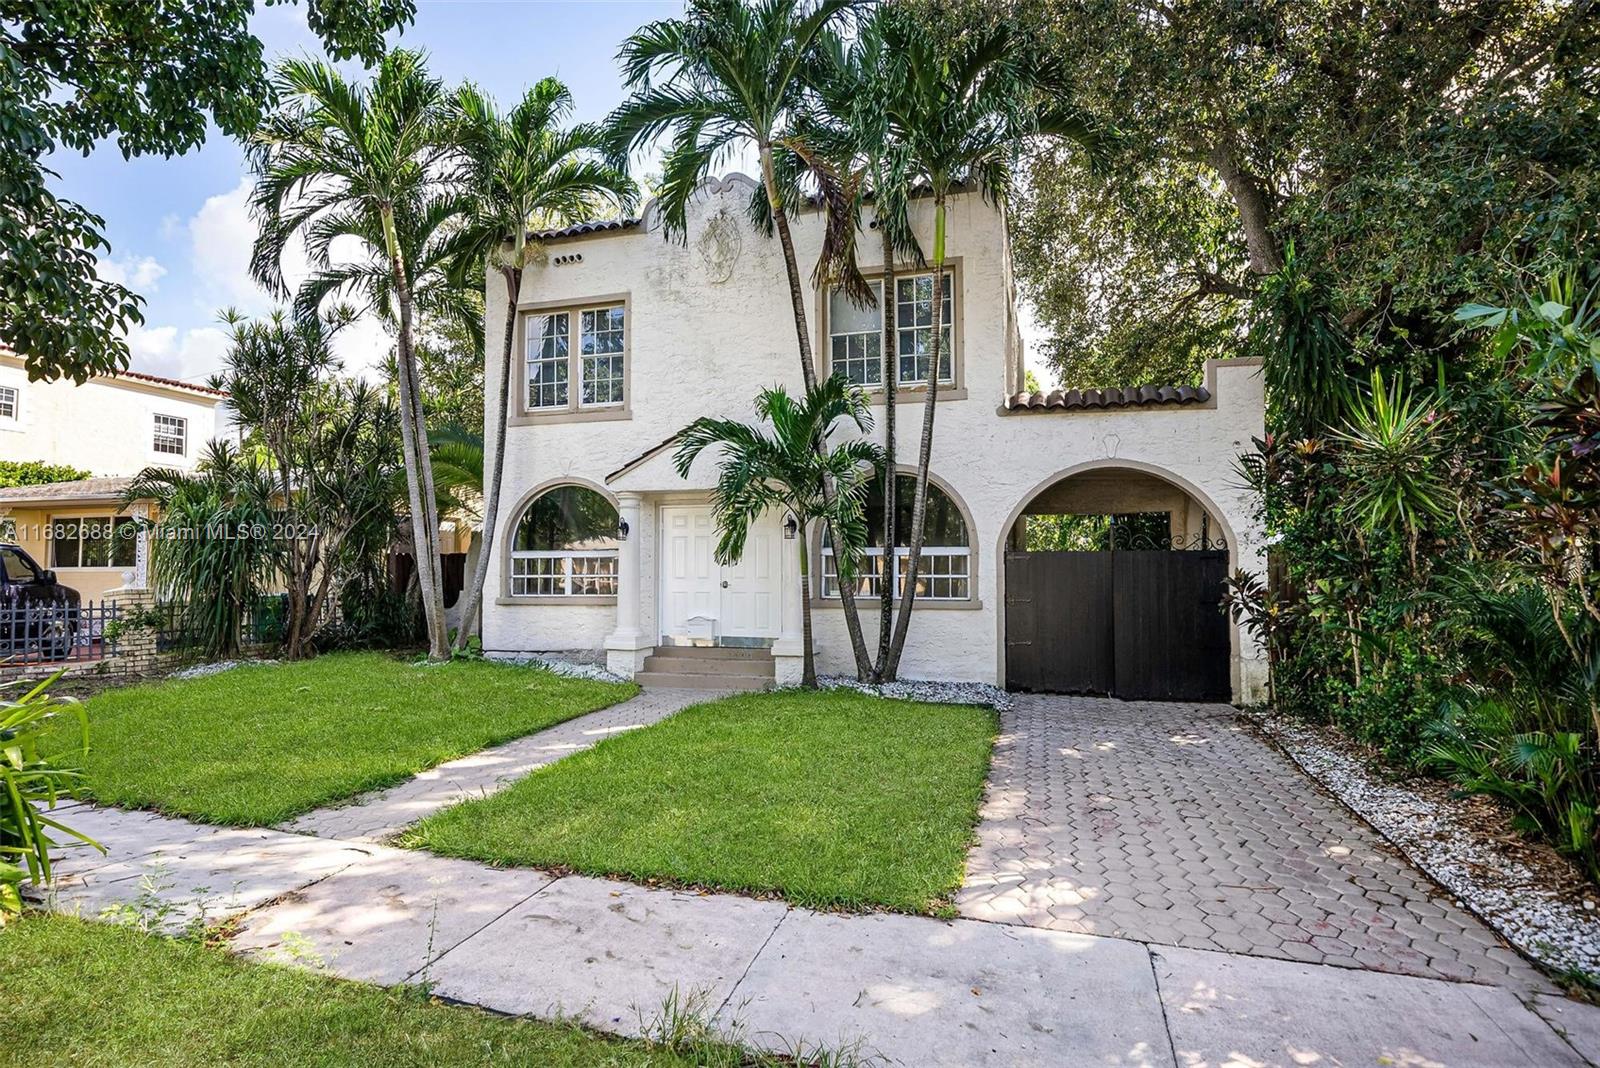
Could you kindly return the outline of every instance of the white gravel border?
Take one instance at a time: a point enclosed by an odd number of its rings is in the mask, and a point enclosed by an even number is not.
[[[1008,711],[1013,705],[1011,694],[987,684],[922,680],[907,680],[876,685],[864,683],[851,676],[819,676],[818,685],[824,689],[844,688],[879,697],[928,703],[965,704],[991,707],[999,711]]]
[[[1513,832],[1503,811],[1490,799],[1453,797],[1449,785],[1432,780],[1389,781],[1371,771],[1357,749],[1334,731],[1261,713],[1247,713],[1253,722],[1282,747],[1304,771],[1375,828],[1404,855],[1457,898],[1456,904],[1478,915],[1517,948],[1556,973],[1580,972],[1600,981],[1600,890],[1555,850],[1526,840]]]
[[[279,660],[272,659],[238,659],[204,663],[181,669],[170,674],[167,678],[177,680],[195,679],[217,674],[240,667],[278,664]]]
[[[485,658],[497,663],[536,667],[564,677],[610,682],[629,682],[626,677],[613,673],[598,665],[572,660],[548,657],[499,654],[487,654]]]

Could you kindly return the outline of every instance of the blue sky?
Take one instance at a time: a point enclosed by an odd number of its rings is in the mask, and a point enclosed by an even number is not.
[[[124,160],[114,145],[104,145],[87,157],[57,154],[49,164],[62,175],[56,190],[103,216],[113,252],[101,263],[102,275],[127,283],[146,298],[146,325],[129,332],[135,370],[195,381],[218,369],[225,342],[216,314],[227,306],[255,315],[271,309],[273,301],[250,280],[246,265],[255,230],[246,210],[250,182],[240,146],[214,130],[204,146],[181,157]],[[681,12],[679,0],[419,0],[417,19],[396,41],[428,52],[431,69],[448,83],[474,79],[507,107],[542,76],[558,75],[573,92],[577,120],[600,120],[623,96],[614,56],[624,38],[641,24]],[[297,5],[263,7],[253,20],[271,58],[321,52]],[[351,327],[338,346],[348,370],[358,373],[380,362],[389,342],[375,322]],[[359,75],[359,66],[351,64],[346,73]]]

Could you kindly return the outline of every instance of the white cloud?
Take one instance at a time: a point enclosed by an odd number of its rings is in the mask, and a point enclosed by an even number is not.
[[[153,257],[134,258],[130,256],[119,259],[98,259],[96,266],[97,274],[105,281],[126,286],[138,294],[151,293],[157,290],[159,280],[169,272]]]
[[[199,383],[211,374],[221,370],[223,358],[229,345],[227,332],[217,327],[207,326],[179,332],[178,327],[168,325],[155,327],[134,326],[128,333],[127,339],[132,358],[132,370]]]

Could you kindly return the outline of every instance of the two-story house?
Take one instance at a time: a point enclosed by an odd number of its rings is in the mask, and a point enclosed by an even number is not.
[[[798,538],[809,536],[819,664],[824,672],[854,672],[830,549],[820,531],[799,532],[787,515],[771,515],[753,530],[742,561],[720,566],[708,493],[716,477],[714,456],[702,457],[686,480],[673,469],[673,436],[698,415],[754,419],[752,400],[762,386],[803,387],[781,248],[745,221],[754,182],[738,175],[702,184],[689,214],[686,240],[664,240],[657,212],[535,235],[548,254],[526,273],[518,307],[511,411],[487,410],[486,426],[507,420],[506,475],[483,618],[484,648],[497,656],[543,652],[588,655],[649,684],[706,685],[710,672],[741,674],[744,659],[783,683],[798,678],[801,648]],[[1005,218],[978,195],[963,194],[949,202],[945,356],[941,359],[927,543],[901,676],[1140,696],[1251,698],[1265,679],[1260,650],[1219,608],[1223,577],[1234,567],[1260,571],[1263,551],[1252,502],[1232,466],[1263,428],[1260,368],[1244,360],[1211,363],[1203,386],[1027,394]],[[809,325],[820,374],[843,374],[869,391],[879,412],[887,387],[898,390],[898,454],[905,479],[917,455],[932,309],[930,271],[900,263],[890,300],[897,320],[896,384],[882,382],[880,314],[824,290],[808,294]],[[1085,516],[1088,550],[1053,551],[1039,517]],[[802,213],[793,228],[803,275],[809,276],[823,236],[820,214]],[[900,566],[858,577],[864,629],[875,640],[879,581],[900,582]],[[487,284],[487,352],[499,352],[506,296],[498,275]],[[880,247],[867,212],[857,258],[870,277],[880,272]],[[931,247],[932,202],[915,201],[914,224]],[[1132,544],[1116,532],[1156,530],[1158,544]],[[882,560],[881,516],[868,516],[878,536],[868,555]],[[488,396],[499,394],[491,359]]]
[[[61,582],[95,601],[130,580],[142,587],[147,557],[146,537],[135,536],[135,516],[152,514],[153,502],[122,503],[122,495],[134,475],[149,465],[193,469],[206,442],[232,434],[226,394],[208,387],[131,371],[93,378],[79,386],[70,381],[30,382],[21,356],[0,345],[0,458],[71,466],[94,476],[77,481],[0,489],[0,541],[17,541],[41,565],[56,571]]]

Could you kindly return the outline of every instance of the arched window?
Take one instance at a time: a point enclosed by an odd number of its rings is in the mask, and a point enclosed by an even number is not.
[[[969,531],[959,506],[935,483],[929,483],[925,520],[925,536],[918,579],[917,597],[933,600],[968,600],[971,595]],[[885,575],[883,544],[885,528],[881,481],[875,478],[867,492],[868,549],[855,580],[857,596],[879,596]],[[899,596],[901,583],[909,570],[909,546],[916,481],[913,475],[898,474],[895,564],[892,573],[892,594]],[[839,597],[837,569],[830,542],[825,532],[822,551],[823,596]]]
[[[618,511],[603,495],[587,488],[569,485],[553,488],[532,500],[515,526],[511,555],[510,591],[512,596],[615,596],[617,591]]]

